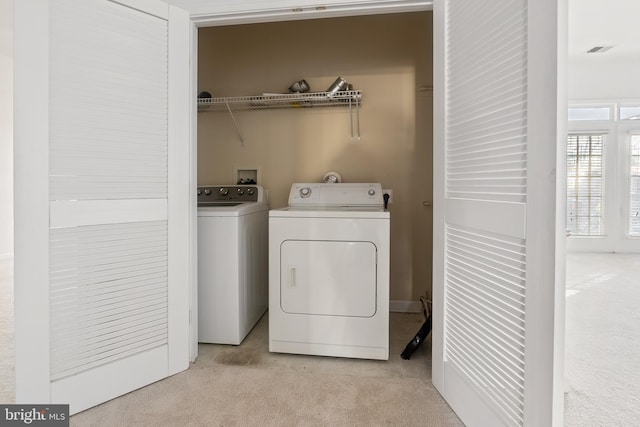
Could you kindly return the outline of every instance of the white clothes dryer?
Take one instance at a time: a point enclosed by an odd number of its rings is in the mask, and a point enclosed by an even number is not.
[[[239,345],[266,311],[268,303],[268,209],[265,192],[260,186],[252,185],[223,186],[214,185],[198,187],[198,342],[206,343]]]
[[[389,356],[389,272],[390,250],[390,213],[384,209],[381,184],[357,183],[330,184],[324,183],[294,183],[291,188],[288,208],[269,211],[269,350],[275,352],[386,360]]]

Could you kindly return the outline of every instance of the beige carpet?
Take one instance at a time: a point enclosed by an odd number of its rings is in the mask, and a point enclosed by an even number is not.
[[[70,418],[73,426],[104,425],[219,426],[403,426],[457,426],[461,424],[431,386],[421,379],[403,378],[367,377],[261,369],[256,367],[227,366],[197,368],[193,369]]]
[[[268,353],[268,316],[264,317],[240,346],[199,345],[199,359],[189,370],[79,414],[71,418],[71,426],[107,425],[130,426],[150,425],[161,426],[429,426],[461,426],[462,424],[430,383],[430,346],[421,347],[408,362],[398,356],[407,342],[421,325],[422,316],[414,314],[392,314],[391,328],[396,337],[392,341],[391,361],[373,361]]]
[[[13,295],[13,267],[12,260],[0,260],[0,403],[12,403],[15,401],[14,348]]]
[[[434,426],[458,426],[463,425],[431,385],[429,340],[408,362],[399,357],[401,350],[422,323],[421,314],[391,314],[391,359],[387,362],[273,354],[267,351],[267,317],[263,319],[240,347],[201,345],[198,361],[187,371],[71,417],[71,426]],[[565,426],[572,427],[640,425],[640,286],[640,255],[602,254],[568,256]],[[0,403],[14,402],[14,374],[12,270],[10,263],[0,260]]]
[[[199,357],[189,370],[93,408],[71,417],[71,426],[357,426],[463,426],[459,420],[431,384],[430,341],[426,341],[409,361],[400,359],[400,353],[422,324],[423,315],[392,313],[391,318],[391,356],[389,361],[375,361],[268,353],[268,315],[264,317],[240,346],[199,345]],[[12,273],[10,263],[0,261],[0,385],[0,403],[14,402],[14,378]]]
[[[569,254],[567,265],[566,342],[566,369],[565,426],[570,427],[599,426],[640,426],[640,254]]]

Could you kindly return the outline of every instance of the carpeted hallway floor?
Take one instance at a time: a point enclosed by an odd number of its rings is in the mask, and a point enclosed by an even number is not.
[[[13,371],[14,367],[14,338],[13,307],[14,303],[13,296],[13,260],[2,259],[0,262],[0,402],[5,403],[13,403],[15,400],[15,376]]]
[[[391,359],[387,362],[276,354],[269,353],[267,338],[268,325],[266,315],[240,347],[201,345],[199,358],[189,370],[71,417],[71,426],[295,426],[461,426],[461,423],[431,384],[430,341],[426,342],[408,362],[398,355],[422,323],[422,315],[393,313],[391,317]],[[567,309],[565,426],[573,427],[637,425],[640,413],[640,312],[636,307],[640,300],[640,255],[606,254],[570,254],[567,259]],[[0,402],[9,403],[14,401],[13,354],[13,304],[11,263],[0,260]]]
[[[569,254],[567,258],[567,276],[565,368],[566,387],[565,402],[565,427],[618,426],[640,426],[640,309],[640,254]]]

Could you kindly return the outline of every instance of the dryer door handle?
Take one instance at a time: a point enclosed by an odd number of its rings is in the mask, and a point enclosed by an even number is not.
[[[296,267],[290,267],[289,270],[289,287],[296,287]]]

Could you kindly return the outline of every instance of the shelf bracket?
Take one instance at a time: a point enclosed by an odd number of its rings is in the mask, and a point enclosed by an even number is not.
[[[356,114],[357,134],[357,138],[359,142],[361,138],[360,123],[360,98],[356,96]]]
[[[350,126],[351,142],[355,141],[354,140],[354,136],[353,119],[353,109],[352,100],[353,99],[349,98],[349,110],[350,122]]]
[[[351,139],[351,143],[355,139],[359,141],[361,140],[360,127],[360,107],[359,96],[354,98],[349,97],[349,102],[350,125]],[[354,136],[354,117],[353,108],[354,110],[353,101],[355,98],[356,119],[356,133],[357,137]]]
[[[226,107],[234,124],[235,127],[242,146],[244,146],[244,139],[234,115],[233,112],[230,107],[229,102],[225,102]]]

